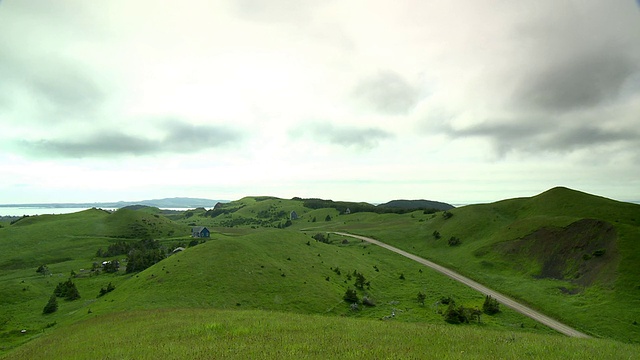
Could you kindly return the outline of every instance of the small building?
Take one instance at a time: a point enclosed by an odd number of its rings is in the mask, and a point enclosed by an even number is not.
[[[298,218],[298,213],[297,215],[296,211],[291,211],[290,215],[290,219],[293,220],[297,220]]]
[[[198,227],[192,227],[192,237],[197,238],[209,238],[210,236],[210,232],[206,227],[200,226],[196,226]]]
[[[346,214],[350,214],[351,212],[350,208],[346,208],[345,212],[343,213]]]

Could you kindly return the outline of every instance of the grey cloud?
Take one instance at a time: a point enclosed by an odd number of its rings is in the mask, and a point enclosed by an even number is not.
[[[377,74],[358,83],[353,91],[353,97],[377,111],[386,114],[401,114],[406,113],[412,109],[420,99],[419,89],[413,86],[398,74],[394,72],[386,71]]]
[[[640,68],[634,60],[618,52],[605,49],[600,49],[593,53],[582,56],[544,64],[542,69],[534,70],[524,79],[515,94],[516,104],[530,108],[561,112],[593,107],[612,100],[619,96],[626,82],[640,72]]]
[[[150,139],[139,136],[134,136],[120,132],[113,132],[95,133],[88,136],[78,136],[72,140],[66,139],[50,139],[34,141],[24,141],[20,142],[21,147],[28,153],[39,156],[67,157],[74,158],[101,157],[110,157],[126,155],[140,156],[165,153],[192,153],[208,149],[218,148],[228,144],[240,141],[242,137],[239,133],[228,129],[214,126],[192,125],[175,121],[170,121],[162,123],[167,134],[161,139]]]
[[[626,84],[640,74],[640,43],[637,38],[640,28],[640,16],[635,7],[626,2],[586,1],[580,2],[541,2],[532,13],[523,14],[521,21],[514,29],[512,41],[511,61],[515,66],[503,75],[515,86],[512,96],[512,106],[514,110],[525,110],[544,111],[548,113],[564,113],[576,110],[589,109],[617,101],[622,96]]]
[[[537,152],[568,152],[580,149],[604,145],[609,145],[617,143],[626,144],[637,152],[640,142],[640,131],[634,130],[609,130],[593,125],[583,125],[577,124],[566,126],[559,124],[551,124],[545,121],[525,120],[506,122],[486,122],[460,129],[449,127],[444,131],[453,138],[477,137],[489,139],[494,145],[499,155],[503,156],[510,151]]]
[[[78,116],[87,116],[97,111],[106,99],[106,94],[96,81],[78,65],[71,65],[67,61],[53,57],[41,61],[28,60],[4,55],[0,60],[0,75],[4,79],[0,86],[0,102],[8,106],[17,99],[13,97],[22,92],[27,95],[27,99],[40,114],[39,119],[44,119],[48,122],[56,122],[73,119]]]
[[[392,133],[376,128],[338,127],[328,123],[315,123],[304,128],[300,128],[290,134],[293,137],[303,134],[308,136],[320,142],[324,142],[345,147],[352,147],[364,149],[371,149],[377,146],[379,142],[393,137]]]

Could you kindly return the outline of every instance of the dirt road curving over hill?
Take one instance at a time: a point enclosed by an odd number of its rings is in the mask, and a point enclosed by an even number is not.
[[[362,236],[339,232],[333,233],[343,236],[348,236],[369,242],[397,253],[422,264],[435,270],[478,291],[492,297],[502,304],[535,320],[559,332],[571,337],[586,338],[591,338],[589,336],[538,312],[508,297],[455,272],[449,269],[425,259],[412,254],[377,240]]]

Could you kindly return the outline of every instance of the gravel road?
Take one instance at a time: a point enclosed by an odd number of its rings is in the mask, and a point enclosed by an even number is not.
[[[387,249],[397,253],[422,264],[435,270],[478,291],[486,295],[489,295],[502,304],[535,320],[561,333],[571,337],[586,338],[591,337],[555,320],[516,301],[504,295],[474,281],[451,270],[435,263],[402,250],[377,240],[362,236],[339,232],[333,232],[336,234],[360,239]]]

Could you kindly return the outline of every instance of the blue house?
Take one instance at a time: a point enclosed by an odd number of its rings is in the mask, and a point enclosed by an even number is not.
[[[209,238],[210,236],[210,231],[205,227],[200,226],[196,227],[192,227],[192,237],[196,238]]]

